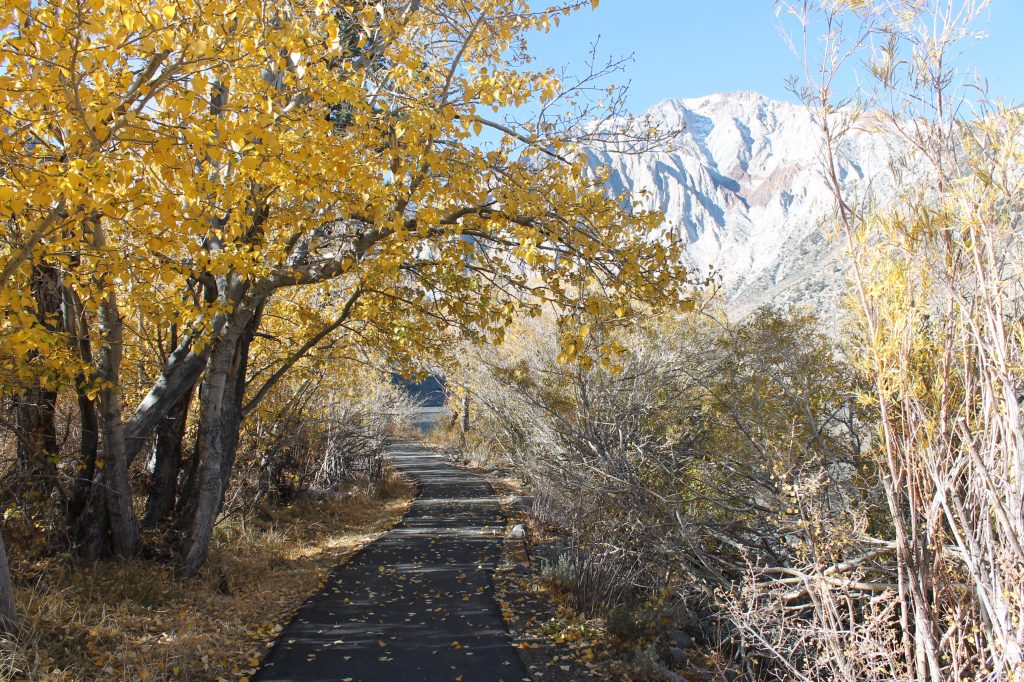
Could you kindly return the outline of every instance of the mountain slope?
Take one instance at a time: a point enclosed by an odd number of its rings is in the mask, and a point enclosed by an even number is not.
[[[621,155],[604,147],[587,150],[593,167],[606,166],[610,172],[608,183],[612,192],[627,192],[635,205],[665,213],[664,228],[686,239],[690,263],[702,273],[713,271],[719,274],[731,308],[738,314],[763,303],[806,302],[825,315],[833,315],[845,284],[841,245],[829,239],[829,220],[834,202],[822,171],[820,130],[804,106],[772,100],[755,93],[744,92],[662,102],[650,110],[644,120],[663,129],[681,130],[668,150]],[[899,148],[894,136],[860,129],[851,133],[838,152],[842,180],[854,194],[866,190],[869,182],[884,189],[893,186],[888,164]]]

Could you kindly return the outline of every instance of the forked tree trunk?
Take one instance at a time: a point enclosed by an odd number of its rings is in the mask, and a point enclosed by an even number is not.
[[[126,471],[163,418],[186,394],[194,391],[208,360],[208,347],[194,349],[191,337],[183,339],[171,354],[160,376],[140,403],[134,413],[123,425],[119,423],[111,426],[119,433],[123,446],[120,457]],[[96,441],[86,442],[83,430],[83,472],[78,478],[82,486],[78,496],[79,502],[73,525],[77,555],[88,560],[97,560],[106,555],[109,545],[108,532],[111,526],[106,495],[107,477],[103,467],[105,462],[97,466],[95,457],[89,458],[89,447],[95,447]],[[108,414],[97,415],[95,401],[83,409],[83,429],[88,419],[97,424],[102,415],[106,434]],[[220,333],[227,316],[218,314],[211,320],[214,333]],[[92,353],[85,335],[82,347],[83,358],[87,363],[91,361]],[[85,329],[84,317],[79,326],[79,333]],[[104,361],[101,346],[100,362]],[[120,420],[120,409],[116,416]]]
[[[182,508],[188,531],[181,552],[181,574],[186,577],[194,577],[205,562],[214,525],[223,500],[224,490],[230,467],[228,432],[231,428],[231,362],[234,358],[238,341],[224,342],[211,356],[200,394],[200,415],[194,459],[196,466],[195,482],[189,491],[190,495]]]
[[[246,374],[251,343],[260,322],[263,305],[261,304],[245,319],[237,320],[240,327],[233,335],[226,335],[211,354],[199,395],[200,414],[194,461],[197,465],[194,485],[189,492],[190,496],[181,507],[182,519],[188,530],[181,551],[180,574],[185,577],[194,577],[205,562],[214,525],[221,510],[239,439]]]
[[[153,448],[154,466],[143,526],[155,527],[168,519],[174,509],[180,472],[186,423],[194,391],[188,391],[163,419],[156,430]]]

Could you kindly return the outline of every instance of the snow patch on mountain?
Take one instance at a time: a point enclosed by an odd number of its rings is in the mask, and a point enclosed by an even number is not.
[[[681,131],[666,149],[623,154],[608,145],[592,147],[587,151],[592,168],[604,166],[609,170],[608,188],[615,193],[625,192],[636,207],[657,210],[666,215],[663,227],[686,241],[689,264],[701,273],[717,272],[734,311],[739,314],[764,303],[807,303],[826,315],[833,315],[846,282],[841,246],[830,237],[834,200],[823,171],[821,129],[805,106],[770,99],[749,91],[686,99],[668,99],[654,106],[641,120],[665,130]],[[843,184],[854,194],[893,185],[889,162],[900,149],[895,137],[866,128],[852,131],[839,148],[838,164]]]

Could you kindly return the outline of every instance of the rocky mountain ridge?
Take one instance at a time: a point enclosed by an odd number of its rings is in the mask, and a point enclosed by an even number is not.
[[[593,167],[607,166],[610,191],[627,193],[635,206],[659,210],[666,216],[663,228],[686,240],[689,262],[699,273],[717,273],[731,312],[740,315],[763,303],[803,303],[816,308],[823,317],[835,318],[846,283],[842,245],[831,237],[834,200],[823,173],[821,133],[810,112],[803,105],[773,100],[753,92],[743,92],[662,101],[641,118],[644,124],[679,132],[665,149],[624,154],[605,144],[587,150]],[[841,180],[854,195],[868,189],[890,191],[893,185],[890,163],[901,147],[894,136],[867,127],[851,131],[840,147],[838,156]]]

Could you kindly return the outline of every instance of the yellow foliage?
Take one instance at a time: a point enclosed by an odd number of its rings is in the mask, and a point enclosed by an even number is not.
[[[672,303],[685,274],[678,266],[678,249],[645,238],[659,216],[629,214],[587,179],[585,164],[565,148],[554,160],[555,131],[510,131],[489,121],[481,112],[549,100],[564,89],[552,71],[533,71],[508,56],[523,37],[580,2],[531,11],[521,0],[386,2],[268,4],[262,0],[130,4],[119,0],[44,3],[3,0],[0,9],[7,30],[0,38],[0,214],[6,236],[0,249],[0,306],[5,312],[0,345],[5,384],[17,383],[26,357],[45,357],[67,379],[83,370],[73,357],[49,352],[54,342],[31,314],[33,302],[26,292],[32,262],[57,265],[91,319],[105,299],[135,321],[127,345],[141,344],[142,332],[177,328],[199,347],[213,337],[220,318],[238,310],[243,300],[342,277],[332,291],[342,298],[359,288],[368,292],[353,313],[403,353],[454,324],[483,337],[499,333],[509,316],[487,289],[526,292],[522,266],[534,271],[542,284],[531,292],[564,305],[576,305],[573,283],[595,275],[635,284],[610,296],[609,310],[623,310],[636,294],[652,303]],[[476,144],[485,127],[502,134],[490,150]],[[314,319],[307,316],[289,336],[298,339]]]

